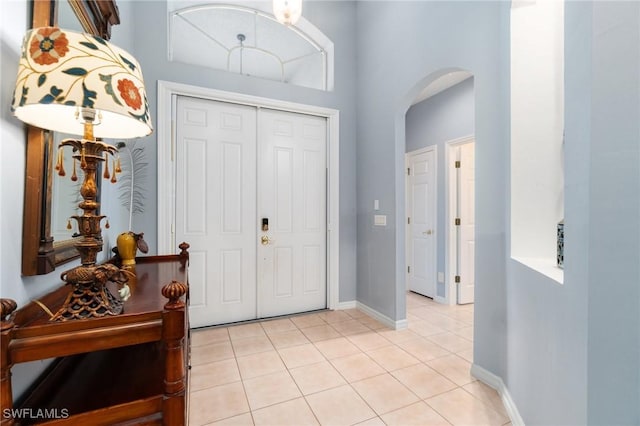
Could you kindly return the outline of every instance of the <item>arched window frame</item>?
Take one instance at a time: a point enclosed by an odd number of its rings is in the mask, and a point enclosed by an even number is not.
[[[316,27],[302,16],[297,24],[285,27],[293,34],[303,40],[315,49],[314,53],[319,53],[322,59],[322,80],[318,88],[325,91],[332,91],[334,87],[334,43]],[[191,13],[214,9],[221,10],[231,10],[254,15],[254,19],[266,19],[277,22],[276,18],[271,13],[264,10],[233,4],[209,3],[182,8],[168,11],[169,23],[169,60],[173,60],[173,41],[174,33],[173,23],[175,18],[186,20],[189,25],[206,36],[202,29],[189,22],[185,17]],[[284,79],[284,67],[288,64],[295,62],[310,56],[310,54],[300,56],[283,61],[277,54],[254,46],[234,46],[230,48],[216,40],[209,38],[227,52],[227,67],[226,71],[233,72],[230,68],[231,53],[239,49],[250,49],[277,58],[282,70],[281,81],[286,83]]]

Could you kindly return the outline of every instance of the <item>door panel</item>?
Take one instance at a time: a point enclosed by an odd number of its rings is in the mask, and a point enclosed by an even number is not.
[[[410,240],[409,247],[410,254],[409,290],[434,298],[436,290],[436,224],[435,220],[436,204],[436,176],[435,171],[436,153],[435,149],[409,156],[410,175],[409,180],[409,194]]]
[[[258,132],[260,136],[258,174],[258,217],[269,219],[269,231],[258,230],[259,240],[263,237],[268,237],[270,243],[258,245],[258,317],[266,317],[326,308],[326,119],[294,113],[261,109],[258,118]]]
[[[177,165],[176,212],[176,236],[179,241],[187,241],[191,244],[190,271],[191,323],[193,327],[252,319],[256,317],[256,247],[255,234],[256,212],[256,108],[204,100],[179,97],[177,103],[176,161]]]
[[[274,275],[275,289],[275,298],[289,297],[293,297],[293,255],[291,247],[275,247],[275,271]]]
[[[191,98],[178,97],[177,105],[176,156],[176,239],[190,242],[191,325],[198,327],[326,308],[326,119],[281,111],[261,110],[252,107]],[[269,231],[261,230],[263,217],[268,219]],[[264,246],[261,240],[262,236],[270,238]]]

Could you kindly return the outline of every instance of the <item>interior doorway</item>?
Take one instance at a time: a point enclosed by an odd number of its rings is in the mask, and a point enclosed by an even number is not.
[[[456,140],[447,142],[447,194],[448,198],[447,221],[449,225],[447,234],[448,260],[447,267],[451,294],[456,296],[451,298],[450,303],[469,304],[474,302],[475,270],[475,139],[470,136]]]
[[[410,152],[406,155],[407,175],[407,188],[406,192],[407,210],[407,223],[406,227],[407,243],[407,258],[408,290],[432,298],[436,297],[437,265],[437,168],[437,146],[431,146],[426,148]]]
[[[471,303],[473,299],[474,269],[474,201],[473,190],[450,196],[450,185],[456,185],[457,175],[451,171],[460,155],[470,158],[460,177],[466,180],[465,188],[474,184],[473,144],[463,147],[466,142],[473,142],[475,131],[475,100],[473,75],[467,71],[458,70],[446,73],[438,72],[441,77],[431,77],[426,85],[415,89],[417,96],[405,115],[405,156],[407,160],[413,155],[431,149],[434,155],[432,170],[435,175],[433,193],[429,198],[426,210],[415,210],[412,199],[418,191],[424,191],[427,187],[410,184],[417,178],[409,166],[405,165],[404,176],[407,187],[405,194],[405,263],[406,289],[432,298],[435,302],[443,304]],[[428,277],[427,292],[414,290],[420,282],[418,278]],[[426,215],[429,219],[421,229],[414,216]],[[458,215],[457,208],[465,209],[465,217]],[[458,287],[461,283],[464,287],[458,300]],[[465,277],[472,278],[467,282],[456,283]],[[426,240],[432,240],[432,246],[426,246]],[[459,243],[463,240],[467,243],[464,247]],[[463,220],[456,226],[456,219]],[[451,144],[457,144],[454,152]],[[457,227],[463,229],[461,236]]]

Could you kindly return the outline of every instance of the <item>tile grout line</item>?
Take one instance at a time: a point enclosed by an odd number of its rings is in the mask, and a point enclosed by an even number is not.
[[[437,413],[442,415],[424,399],[420,398],[416,393],[401,382],[393,373],[412,366],[423,365],[445,379],[451,381],[439,371],[427,364],[428,362],[452,355],[467,363],[471,362],[458,354],[469,349],[463,349],[459,351],[452,351],[425,336],[419,334],[414,331],[415,337],[410,337],[399,342],[389,340],[381,334],[381,330],[390,331],[387,327],[372,328],[370,324],[363,323],[360,319],[368,319],[368,316],[352,316],[349,312],[345,312],[345,317],[338,321],[328,322],[326,318],[327,312],[312,314],[317,315],[324,325],[328,325],[330,329],[337,333],[337,337],[324,338],[319,340],[312,340],[304,333],[303,329],[313,327],[313,326],[302,328],[293,321],[292,322],[295,328],[287,330],[277,331],[272,333],[268,333],[264,326],[265,321],[258,322],[262,331],[263,331],[272,347],[277,353],[280,360],[284,365],[289,377],[294,383],[298,391],[313,414],[315,419],[319,422],[318,417],[311,407],[306,397],[345,385],[340,385],[305,395],[297,382],[291,373],[292,369],[304,367],[315,363],[298,366],[294,368],[289,368],[282,357],[281,350],[304,345],[311,344],[314,349],[321,354],[323,360],[317,362],[327,362],[332,369],[337,372],[339,377],[343,380],[376,415],[364,421],[370,420],[376,417],[382,421],[381,417],[369,404],[359,392],[354,388],[353,384],[382,375],[387,374],[418,399],[418,401],[391,410],[389,413],[397,411],[419,402],[424,402]],[[346,378],[335,366],[332,361],[337,359],[349,357],[358,354],[364,355],[384,371],[383,373],[363,378],[351,383]],[[371,357],[370,352],[383,349],[389,347],[393,347],[412,357],[417,359],[417,363],[395,369],[390,371],[377,361]],[[412,339],[423,340],[445,351],[446,354],[436,357],[427,361],[418,358],[409,351],[405,349],[398,344]],[[325,341],[337,339],[338,338],[344,338],[358,349],[358,353],[339,357],[331,359],[320,350],[317,344]],[[289,332],[296,330],[300,332],[309,342],[302,343],[298,343],[288,346],[276,347],[272,338],[272,334],[279,334]],[[390,344],[365,350],[353,341],[354,336],[367,333],[374,333]],[[253,416],[254,411],[248,403],[248,396],[244,385],[245,379],[240,371],[236,349],[230,336],[229,329],[231,327],[226,327],[235,363],[238,370],[244,393],[252,420],[255,425],[255,420]],[[462,387],[474,382],[474,381],[461,385],[454,383],[456,388],[429,396],[431,398],[461,388],[468,395],[479,402],[483,407],[501,416],[503,415],[497,412],[486,402]],[[367,329],[367,331],[360,331],[353,333],[349,331],[350,327],[346,328],[341,331],[333,325],[352,320],[360,326]],[[433,327],[441,328],[444,332],[432,335],[445,334],[449,334],[473,343],[473,341],[456,333],[452,330],[439,327],[423,318],[416,317]],[[465,322],[441,312],[436,311],[435,313],[446,317],[454,321]],[[413,308],[429,308],[428,304],[422,304],[417,307],[407,307],[408,315]],[[300,397],[298,397],[260,408],[266,408],[271,406],[288,402]],[[473,327],[473,324],[464,324],[466,326],[455,330],[460,330],[464,328]],[[253,355],[248,353],[246,356]],[[202,365],[209,364],[204,362]],[[260,353],[265,351],[255,352]]]

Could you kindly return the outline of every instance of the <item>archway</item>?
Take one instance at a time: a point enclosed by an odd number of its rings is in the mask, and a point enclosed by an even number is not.
[[[397,134],[405,163],[402,172],[403,189],[397,192],[399,198],[404,195],[404,200],[398,201],[398,207],[404,206],[404,230],[399,230],[396,237],[403,240],[404,253],[398,252],[405,276],[403,292],[406,296],[406,311],[411,317],[407,325],[415,332],[433,340],[440,345],[472,362],[473,320],[473,305],[460,306],[456,304],[473,302],[474,229],[473,213],[474,201],[473,190],[474,164],[473,155],[475,126],[475,99],[473,73],[457,68],[445,68],[430,74],[415,85],[404,99],[405,103],[401,109],[402,117],[396,122]],[[460,162],[460,155],[465,155],[465,161]]]

